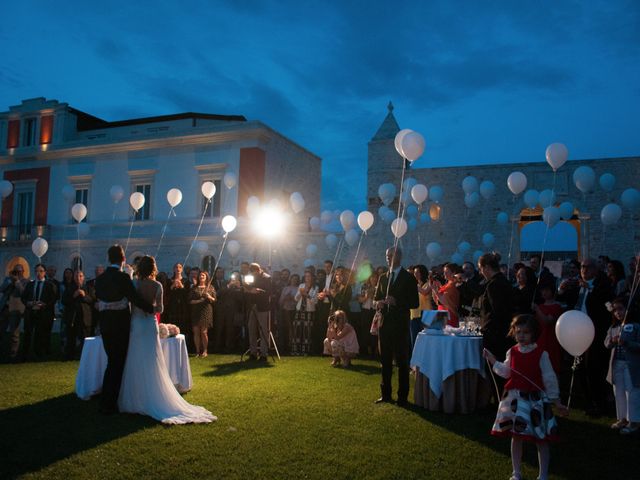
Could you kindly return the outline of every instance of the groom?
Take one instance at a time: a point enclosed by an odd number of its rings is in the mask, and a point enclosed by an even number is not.
[[[131,319],[129,302],[150,313],[154,312],[153,307],[148,303],[139,297],[131,279],[122,269],[125,262],[125,256],[124,251],[120,245],[113,245],[108,250],[109,267],[96,279],[95,284],[96,297],[99,302],[109,303],[108,309],[99,312],[100,329],[105,350],[108,360],[103,382],[100,411],[104,414],[118,413],[117,403],[123,371],[127,354]]]

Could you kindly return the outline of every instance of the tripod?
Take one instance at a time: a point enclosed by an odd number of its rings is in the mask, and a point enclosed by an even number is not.
[[[273,349],[279,360],[281,359],[277,345],[271,329],[271,308],[268,313],[267,331],[266,335],[261,323],[256,317],[256,321],[260,334],[258,341],[258,348],[261,347],[262,341],[263,338],[267,338],[268,345],[267,352],[271,351],[271,345],[273,345]],[[246,355],[250,353],[251,349],[249,347],[241,356],[241,362]],[[258,314],[252,310],[249,314],[249,316]],[[272,360],[275,361],[275,356],[271,353]]]

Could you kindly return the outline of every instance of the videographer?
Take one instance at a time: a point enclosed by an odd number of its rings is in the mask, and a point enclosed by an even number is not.
[[[250,359],[254,360],[258,358],[258,351],[257,340],[259,334],[260,342],[260,361],[267,361],[269,340],[269,325],[270,299],[272,287],[271,277],[256,263],[252,263],[249,267],[249,275],[245,275],[243,288],[246,296],[246,301],[248,305],[249,315],[248,325],[250,349]]]
[[[4,345],[4,334],[9,330],[10,339],[7,360],[12,363],[17,361],[17,356],[19,348],[20,334],[20,323],[26,306],[22,303],[21,296],[28,282],[24,277],[24,267],[18,263],[5,279],[0,287],[1,296],[0,301],[0,345]]]

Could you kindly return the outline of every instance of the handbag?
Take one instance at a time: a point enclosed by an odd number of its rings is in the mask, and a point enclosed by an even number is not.
[[[381,327],[383,323],[383,318],[384,318],[381,310],[377,310],[375,313],[371,323],[370,330],[370,334],[376,336],[379,334],[379,330]]]

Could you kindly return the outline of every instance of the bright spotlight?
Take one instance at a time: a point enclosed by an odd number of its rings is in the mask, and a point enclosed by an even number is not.
[[[253,227],[255,232],[262,237],[270,239],[280,235],[283,233],[285,225],[285,217],[278,209],[271,205],[264,205],[253,219]]]

